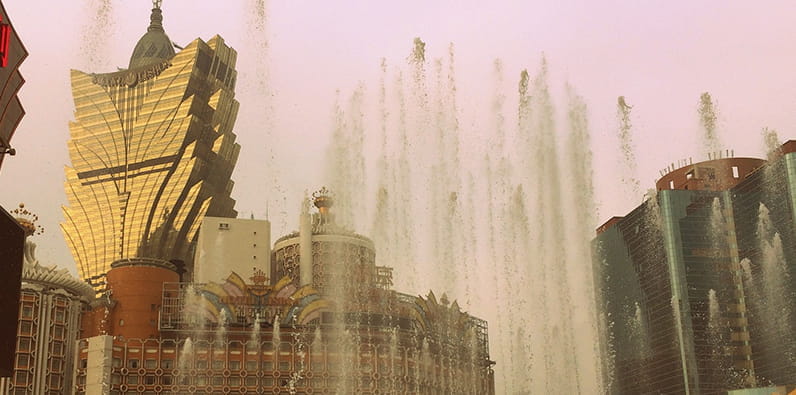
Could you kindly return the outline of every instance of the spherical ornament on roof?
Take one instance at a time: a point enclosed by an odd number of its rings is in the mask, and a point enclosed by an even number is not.
[[[332,192],[324,186],[319,190],[312,194],[313,198],[313,204],[319,209],[325,210],[333,206],[334,200]]]
[[[42,234],[44,229],[40,226],[35,223],[38,221],[38,216],[34,213],[25,208],[24,203],[20,203],[18,207],[10,212],[15,218],[18,223],[23,229],[26,237],[36,234],[37,235]]]

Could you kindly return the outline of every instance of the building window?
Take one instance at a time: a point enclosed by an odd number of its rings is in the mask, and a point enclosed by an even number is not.
[[[223,369],[224,367],[224,361],[222,360],[214,360],[212,363],[213,370],[214,369]]]
[[[21,321],[20,324],[20,334],[23,335],[30,335],[32,332],[32,322],[26,321]]]
[[[112,367],[117,368],[121,367],[121,359],[119,358],[113,358],[112,361]]]
[[[147,375],[146,377],[145,375],[145,384],[148,385],[154,385],[155,383],[155,376],[151,375]]]
[[[246,361],[246,370],[249,371],[256,371],[257,369],[257,361],[253,361],[249,360],[251,361]]]
[[[64,327],[59,325],[56,325],[53,330],[53,333],[54,339],[61,340],[65,339],[64,338]]]
[[[162,367],[165,369],[171,369],[173,366],[173,360],[167,359],[165,359],[161,361]]]
[[[20,338],[19,341],[17,350],[19,351],[17,352],[25,352],[30,350],[30,339],[28,338]]]
[[[127,383],[130,384],[138,384],[139,380],[139,377],[135,375],[133,375],[127,377]]]
[[[52,344],[52,351],[53,355],[58,356],[63,356],[64,352],[64,346],[63,342],[59,341],[54,341]]]
[[[16,367],[19,368],[25,368],[28,366],[28,362],[29,356],[26,354],[18,354],[17,356]]]
[[[241,364],[241,362],[237,360],[231,360],[229,363],[229,369],[232,370],[240,370]]]
[[[27,385],[28,372],[24,371],[17,371],[15,377],[14,384],[17,386],[23,386]]]
[[[732,166],[732,171],[734,179],[735,178],[739,178],[739,170],[738,166]]]
[[[230,223],[219,223],[218,228],[220,230],[228,230],[230,229],[229,224]]]
[[[153,359],[149,359],[145,360],[145,368],[150,369],[155,369],[157,366],[157,361]]]
[[[32,318],[33,316],[33,310],[32,306],[28,305],[24,305],[21,310],[21,318]]]
[[[57,309],[55,312],[55,323],[60,324],[66,323],[65,322],[65,312],[61,309]]]
[[[137,359],[129,359],[127,364],[129,368],[131,368],[135,369],[139,368],[139,360]]]

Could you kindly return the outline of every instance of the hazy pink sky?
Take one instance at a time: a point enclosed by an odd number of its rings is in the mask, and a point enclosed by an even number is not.
[[[589,105],[600,221],[628,212],[642,197],[626,195],[617,184],[619,167],[615,109],[616,96],[625,95],[633,108],[638,176],[644,189],[652,187],[660,169],[681,158],[705,159],[698,138],[697,103],[701,92],[709,91],[718,102],[720,137],[739,156],[761,156],[760,128],[766,126],[778,129],[782,138],[795,137],[796,100],[796,3],[789,1],[751,2],[725,1],[517,1],[513,2],[453,1],[271,1],[268,5],[268,63],[275,126],[268,141],[262,125],[265,100],[255,89],[255,62],[262,57],[248,27],[254,0],[218,1],[164,0],[164,26],[170,38],[183,46],[198,36],[206,40],[218,33],[238,52],[238,99],[241,103],[236,130],[242,149],[235,174],[237,207],[242,215],[264,216],[268,190],[265,157],[269,145],[275,152],[276,166],[288,194],[289,219],[278,219],[295,228],[294,210],[302,190],[319,186],[324,148],[331,132],[330,117],[336,89],[346,96],[362,80],[370,96],[375,93],[382,56],[390,66],[403,66],[417,35],[426,42],[430,57],[445,57],[449,41],[455,43],[460,115],[466,133],[484,133],[492,87],[491,69],[495,57],[504,60],[506,75],[507,113],[516,113],[516,84],[521,68],[536,72],[543,52],[550,64],[551,84],[559,95],[565,83],[570,83]],[[148,25],[150,1],[98,1],[4,0],[8,14],[30,53],[21,70],[27,81],[20,94],[27,113],[12,142],[19,154],[6,160],[0,176],[0,202],[8,209],[23,201],[39,215],[47,233],[38,238],[40,262],[58,264],[75,269],[58,227],[61,217],[60,206],[65,204],[63,167],[69,162],[66,146],[73,105],[70,92],[69,68],[106,73],[126,66],[133,47]],[[109,25],[95,23],[96,8],[108,4]],[[98,61],[88,61],[85,42],[89,48]]]

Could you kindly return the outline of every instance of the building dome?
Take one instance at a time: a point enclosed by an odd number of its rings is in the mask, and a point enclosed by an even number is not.
[[[157,5],[153,9],[150,17],[151,21],[146,33],[141,37],[135,47],[129,63],[129,69],[132,69],[160,62],[169,59],[175,55],[175,51],[172,42],[165,32],[162,23],[163,18],[161,9]]]

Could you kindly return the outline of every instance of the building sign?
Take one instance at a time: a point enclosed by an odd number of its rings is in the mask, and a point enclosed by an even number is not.
[[[2,23],[2,16],[0,16],[0,67],[6,67],[8,63],[8,56],[10,43],[11,33],[11,26],[6,23]]]

